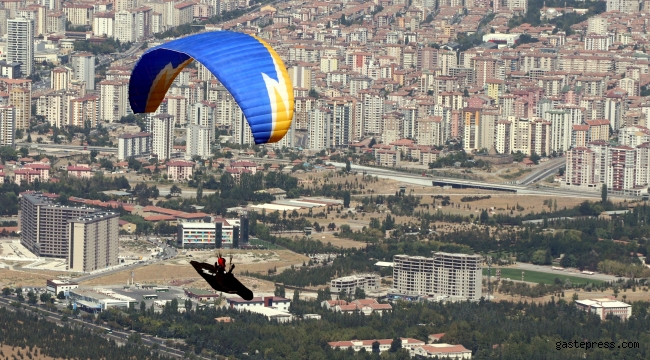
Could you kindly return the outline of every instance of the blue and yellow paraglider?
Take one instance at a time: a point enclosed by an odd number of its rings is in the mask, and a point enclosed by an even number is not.
[[[147,50],[137,62],[131,76],[129,86],[129,102],[134,113],[150,113],[156,111],[176,76],[194,59],[204,65],[226,88],[232,95],[242,110],[251,128],[256,144],[272,143],[282,139],[290,127],[294,111],[294,100],[291,82],[287,70],[278,54],[263,40],[247,34],[228,31],[218,31],[198,34],[171,41]]]

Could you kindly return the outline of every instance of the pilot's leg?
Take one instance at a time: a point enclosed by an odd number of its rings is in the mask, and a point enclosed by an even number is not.
[[[233,269],[234,271],[235,265],[233,264],[232,263],[228,272],[229,274],[232,273]]]

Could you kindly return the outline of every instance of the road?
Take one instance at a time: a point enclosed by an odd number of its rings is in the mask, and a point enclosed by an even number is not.
[[[524,177],[519,183],[520,184],[526,186],[530,185],[541,180],[545,179],[553,174],[557,173],[558,170],[566,164],[566,157],[558,157],[541,164],[532,172]]]
[[[455,187],[466,188],[475,188],[487,190],[504,191],[515,193],[519,195],[552,196],[561,196],[577,198],[583,198],[600,199],[600,192],[578,191],[580,190],[538,186],[532,187],[520,185],[502,184],[463,179],[439,177],[425,177],[415,174],[400,172],[384,168],[377,168],[352,164],[351,169],[381,178],[386,178],[410,184],[431,187],[434,181],[439,184],[451,185]],[[340,168],[346,167],[344,163],[330,162],[334,166]],[[622,198],[633,198],[635,197],[616,196]],[[546,170],[551,172],[552,167]]]
[[[118,149],[111,147],[87,146],[72,145],[52,144],[48,144],[28,143],[24,142],[22,143],[16,143],[16,148],[25,147],[29,148],[33,146],[37,146],[38,148],[47,149],[76,150],[74,151],[85,150],[96,150],[102,152],[108,152],[117,153]]]
[[[619,279],[627,279],[625,278],[619,278],[615,276],[597,273],[593,275],[589,275],[583,274],[579,272],[573,272],[565,270],[564,271],[554,270],[549,266],[543,266],[526,263],[518,263],[513,266],[508,268],[520,269],[524,271],[535,271],[539,272],[556,274],[567,275],[583,278],[590,279],[600,280],[605,281],[616,281]]]
[[[63,315],[45,309],[38,306],[34,306],[23,303],[21,305],[28,309],[37,309],[42,317],[63,327],[66,322],[69,326],[77,327],[81,326],[90,328],[90,330],[98,330],[102,331],[99,335],[109,340],[114,340],[119,343],[128,343],[128,336],[136,332],[131,332],[114,330],[111,334],[102,333],[106,327],[71,317],[70,316],[68,322],[62,321]],[[174,348],[169,347],[165,345],[165,339],[163,339],[140,333],[144,345],[151,346],[156,345],[160,348],[157,351],[166,355],[182,358],[184,357],[184,352]],[[11,311],[15,311],[15,308],[10,304],[17,299],[12,296],[10,297],[0,297],[0,305]],[[200,356],[198,358],[204,358]]]

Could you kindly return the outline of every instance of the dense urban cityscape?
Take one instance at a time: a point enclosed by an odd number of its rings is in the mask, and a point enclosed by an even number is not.
[[[425,359],[622,359],[650,357],[650,224],[650,86],[649,1],[465,0],[281,1],[259,0],[0,0],[0,359],[173,359]],[[251,91],[250,60],[260,57],[243,38],[262,45],[277,74],[260,69],[272,111],[286,113],[286,135],[276,113],[269,131],[254,120],[242,94]],[[225,258],[251,298],[215,287],[195,265],[200,262],[218,278]],[[175,61],[161,60],[180,39],[197,39],[209,56],[179,50]],[[135,99],[145,75],[152,78],[142,104]],[[232,34],[233,46],[210,35]],[[247,88],[232,85],[238,75]],[[148,67],[155,59],[163,70]]]

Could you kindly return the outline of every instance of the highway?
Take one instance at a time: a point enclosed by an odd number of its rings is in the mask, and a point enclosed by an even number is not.
[[[561,167],[565,166],[566,162],[566,157],[558,157],[541,164],[532,172],[524,177],[519,183],[522,185],[527,186],[544,179],[556,173]]]
[[[117,153],[118,149],[113,147],[88,146],[71,145],[53,144],[48,144],[28,143],[24,142],[22,143],[16,143],[16,148],[25,147],[30,148],[34,146],[43,149],[73,150],[75,151],[84,150],[96,150],[102,152],[108,152]]]
[[[424,186],[432,186],[449,185],[456,188],[474,188],[488,190],[512,192],[519,195],[554,196],[562,196],[580,198],[587,198],[600,199],[600,192],[590,192],[548,187],[529,187],[522,185],[491,183],[473,180],[437,177],[426,177],[409,173],[405,173],[383,168],[377,168],[352,164],[351,169],[360,172],[364,172],[370,175],[374,175],[380,178],[386,178],[410,184]],[[339,168],[345,168],[345,163],[329,162],[333,165]],[[555,164],[551,167],[546,169],[545,172],[552,172],[553,166],[558,166]],[[537,177],[542,176],[539,173]]]
[[[91,322],[87,322],[77,318],[72,317],[66,322],[62,320],[63,315],[45,309],[38,306],[29,305],[25,302],[20,305],[27,309],[37,310],[42,318],[55,323],[60,326],[64,326],[66,323],[70,326],[75,327],[86,327],[90,330],[100,330],[99,335],[109,340],[113,340],[123,344],[128,342],[128,336],[138,332],[130,331],[121,331],[113,329],[113,332],[109,334],[104,333],[105,326],[95,324]],[[142,343],[150,347],[155,344],[159,347],[157,351],[165,355],[171,356],[179,358],[184,358],[185,353],[177,349],[165,346],[165,339],[149,336],[151,335],[139,333],[142,339]],[[16,311],[11,303],[18,300],[13,295],[10,297],[0,297],[0,306],[7,308],[10,311]],[[196,355],[200,358],[206,358]]]

